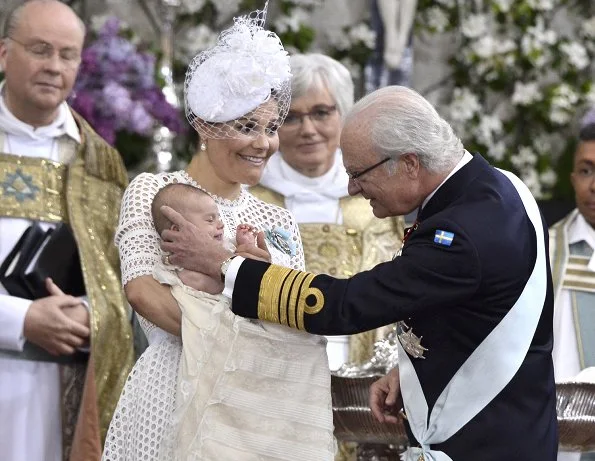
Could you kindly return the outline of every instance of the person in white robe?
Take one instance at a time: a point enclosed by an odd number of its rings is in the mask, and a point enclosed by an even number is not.
[[[571,180],[575,192],[576,208],[550,229],[550,256],[555,294],[553,359],[556,382],[577,381],[579,374],[588,368],[595,369],[595,295],[595,109],[591,109],[583,119],[579,137],[579,142],[574,158]],[[582,453],[559,451],[558,461],[578,461],[595,460],[595,453]]]
[[[70,226],[76,242],[86,293],[86,299],[70,296],[67,287],[48,286],[48,296],[24,298],[0,283],[0,415],[4,422],[0,436],[0,457],[4,461],[55,461],[99,458],[104,434],[123,381],[120,373],[131,366],[133,355],[129,313],[118,278],[117,257],[113,257],[113,237],[118,215],[113,206],[118,204],[128,179],[120,155],[93,131],[84,120],[70,109],[65,100],[70,94],[78,72],[85,33],[84,24],[69,6],[54,0],[32,0],[18,5],[8,13],[0,45],[0,65],[5,77],[0,88],[0,263],[4,261],[25,231],[35,221],[46,231],[60,223]]]

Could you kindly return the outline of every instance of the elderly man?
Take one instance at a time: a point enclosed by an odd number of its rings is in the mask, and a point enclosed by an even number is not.
[[[595,107],[584,117],[579,135],[579,143],[575,153],[571,181],[575,192],[576,208],[550,229],[550,248],[555,298],[554,323],[554,341],[553,356],[556,382],[577,380],[577,375],[586,368],[595,367],[595,287],[595,202]],[[595,460],[595,453],[581,453],[559,452],[558,461],[578,461]]]
[[[26,299],[0,285],[0,414],[3,420],[0,436],[0,458],[5,461],[58,461],[64,459],[99,459],[106,430],[133,357],[129,315],[119,281],[118,260],[113,241],[121,195],[127,183],[127,175],[118,153],[104,142],[82,119],[71,111],[65,101],[72,89],[80,63],[85,31],[83,23],[69,7],[57,0],[35,0],[22,3],[8,14],[0,48],[0,63],[5,79],[0,88],[0,261],[4,260],[26,230],[34,221],[44,230],[63,222],[72,229],[82,268],[86,296],[84,300],[62,292],[62,287],[48,285],[49,296]],[[89,356],[76,353],[81,347],[89,349]]]
[[[171,252],[170,263],[214,275],[224,274],[225,294],[232,295],[232,308],[235,314],[279,323],[318,334],[351,334],[399,321],[399,366],[371,388],[371,407],[380,421],[395,422],[401,395],[411,442],[405,460],[458,461],[554,461],[558,447],[552,357],[552,285],[546,249],[546,234],[537,205],[527,188],[514,175],[491,167],[479,154],[469,155],[448,124],[422,96],[404,87],[386,87],[361,99],[347,117],[341,139],[345,166],[350,175],[349,192],[367,197],[376,217],[398,216],[419,209],[416,224],[406,233],[403,247],[396,259],[344,280],[292,270],[220,251],[170,208],[164,210],[180,230],[163,232],[164,249]],[[267,254],[261,247],[253,256],[266,260]],[[247,248],[239,248],[239,254],[248,255]]]

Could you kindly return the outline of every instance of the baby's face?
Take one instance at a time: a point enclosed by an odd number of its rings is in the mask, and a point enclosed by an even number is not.
[[[198,195],[194,193],[187,204],[187,210],[185,214],[185,218],[197,227],[201,232],[205,232],[213,238],[219,241],[223,241],[224,231],[224,225],[219,215],[217,206],[213,199],[205,194]]]

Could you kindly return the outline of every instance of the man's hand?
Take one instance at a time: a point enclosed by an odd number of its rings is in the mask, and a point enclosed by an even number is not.
[[[161,233],[162,240],[161,249],[169,254],[169,263],[183,268],[208,275],[214,278],[220,277],[221,265],[232,253],[224,248],[220,242],[206,234],[201,234],[193,224],[189,222],[180,214],[168,206],[162,206],[161,211],[174,225],[174,229],[166,229]]]
[[[262,232],[258,232],[256,239],[257,246],[244,244],[238,245],[235,254],[243,257],[262,261],[267,262],[271,262],[271,256],[268,250],[265,240],[264,233]]]
[[[77,347],[84,346],[89,337],[90,333],[88,326],[88,314],[78,298],[63,293],[57,287],[50,285],[51,280],[45,284],[50,292],[50,296],[34,301],[29,308],[25,317],[24,326],[24,335],[27,340],[41,347],[53,355],[68,355],[73,353]],[[85,310],[87,326],[83,324],[85,318],[80,309]],[[51,294],[60,292],[62,294]],[[67,312],[74,317],[70,317]]]
[[[372,384],[369,391],[369,405],[373,414],[379,422],[395,424],[399,422],[398,412],[402,407],[402,398],[400,392],[400,385],[398,368],[394,368],[389,373]]]
[[[204,274],[188,270],[184,270],[179,272],[178,271],[178,276],[183,283],[191,288],[211,294],[218,294],[223,291],[224,285],[220,278],[214,278]]]
[[[90,327],[90,317],[89,312],[86,306],[81,302],[77,306],[65,307],[62,309],[65,315],[69,316],[68,317],[86,327]],[[48,277],[45,281],[46,287],[50,295],[57,296],[65,295],[65,293],[54,283],[52,279]]]

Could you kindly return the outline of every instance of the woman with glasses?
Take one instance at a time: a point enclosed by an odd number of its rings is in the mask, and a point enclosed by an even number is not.
[[[250,191],[263,200],[289,209],[298,221],[304,247],[306,266],[309,271],[347,277],[390,259],[400,246],[403,234],[403,219],[380,220],[374,217],[366,200],[361,196],[350,197],[347,190],[349,178],[344,168],[339,144],[342,118],[353,105],[354,87],[350,73],[341,63],[321,53],[291,56],[292,84],[292,101],[284,124],[279,128],[280,150],[271,157],[258,186]],[[327,349],[331,370],[336,370],[346,361],[360,363],[370,357],[373,344],[379,332],[369,332],[353,336],[329,337]]]

